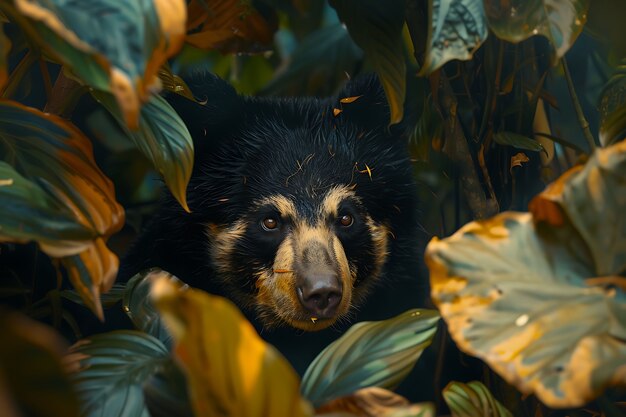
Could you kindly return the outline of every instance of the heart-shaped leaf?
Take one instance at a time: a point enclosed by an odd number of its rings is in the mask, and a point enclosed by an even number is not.
[[[452,417],[481,417],[485,416],[500,417],[513,417],[512,413],[502,406],[482,383],[478,381],[473,381],[466,384],[453,381],[446,386],[442,392],[444,399],[452,414]]]
[[[383,2],[376,0],[331,0],[330,4],[336,11],[341,21],[345,23],[352,39],[363,49],[367,58],[381,80],[390,107],[391,117],[390,124],[399,123],[403,117],[403,107],[405,99],[406,79],[406,68],[402,34],[404,19],[405,3],[401,0],[392,0]]]
[[[93,92],[94,97],[113,115],[128,138],[134,142],[137,147],[152,163],[154,167],[163,177],[169,189],[184,209],[189,211],[186,200],[186,189],[193,169],[194,151],[192,138],[186,126],[176,112],[163,97],[157,95],[152,97],[142,108],[140,113],[138,130],[134,131],[126,127],[111,95],[100,92]]]
[[[80,341],[72,347],[65,361],[68,369],[73,372],[72,378],[80,399],[81,415],[86,417],[108,415],[115,416],[150,417],[144,401],[143,386],[153,375],[171,365],[171,359],[168,350],[159,340],[141,332],[133,331],[118,331],[110,333],[97,335]]]
[[[408,311],[394,318],[382,321],[356,323],[345,334],[322,351],[309,366],[302,380],[302,394],[317,407],[331,400],[351,393],[360,389],[373,386],[390,389],[395,388],[409,373],[425,348],[429,346],[436,331],[439,315],[435,310],[415,310]]]
[[[111,0],[72,1],[58,0],[14,0],[1,3],[0,10],[4,11],[12,22],[17,23],[35,43],[54,59],[71,69],[83,82],[99,90],[113,93],[128,125],[135,129],[138,122],[140,104],[148,99],[151,91],[159,88],[157,69],[181,47],[185,35],[186,5],[183,0],[154,0],[150,1],[136,0],[121,1]]]
[[[216,415],[238,417],[287,417],[310,416],[312,412],[310,405],[300,397],[298,376],[285,359],[271,346],[264,342],[234,304],[224,298],[191,289],[180,293],[178,285],[166,277],[155,281],[151,293],[154,300],[176,342],[174,352],[187,377],[192,405],[196,416],[211,416]]]
[[[587,10],[589,6],[589,0],[518,0],[503,2],[499,0],[484,0],[485,13],[488,20],[490,29],[500,38],[515,43],[526,39],[534,35],[543,35],[551,42],[555,49],[556,57],[562,58],[581,32],[587,17]]]
[[[165,279],[169,280],[181,291],[188,289],[188,286],[172,275],[157,268],[152,268],[150,270],[137,274],[130,279],[127,284],[123,299],[123,307],[125,312],[133,322],[137,328],[157,338],[170,350],[172,346],[172,337],[165,327],[161,317],[153,304],[150,295],[151,289],[156,280],[161,279]]]
[[[568,172],[537,198],[531,205],[533,213],[503,213],[487,221],[469,223],[448,239],[434,240],[429,244],[426,257],[431,273],[432,296],[447,323],[452,336],[461,349],[485,360],[492,368],[524,393],[534,393],[550,407],[573,407],[580,406],[600,395],[607,386],[626,384],[626,294],[623,273],[626,269],[626,220],[623,214],[626,209],[626,141],[596,152],[584,167]]]
[[[486,39],[488,31],[482,0],[429,0],[430,24],[428,31],[426,58],[420,71],[420,75],[427,75],[433,72],[452,59],[469,60],[475,52]]]
[[[185,41],[201,49],[217,49],[224,53],[229,52],[244,52],[259,53],[270,49],[277,26],[276,16],[272,15],[266,17],[262,15],[253,7],[251,2],[236,0],[191,0],[188,6],[189,18],[187,25],[190,31]]]

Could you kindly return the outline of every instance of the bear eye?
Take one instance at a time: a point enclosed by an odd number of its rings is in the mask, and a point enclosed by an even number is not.
[[[352,216],[348,214],[343,214],[339,219],[340,224],[345,227],[347,227],[351,226],[354,222],[354,220]]]
[[[267,231],[271,231],[275,230],[278,226],[278,222],[275,218],[269,217],[263,220],[261,224],[263,229]]]

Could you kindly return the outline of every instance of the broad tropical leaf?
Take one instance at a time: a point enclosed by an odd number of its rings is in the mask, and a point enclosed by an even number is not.
[[[94,336],[80,341],[73,346],[65,359],[66,366],[72,373],[72,378],[80,399],[81,416],[87,417],[108,415],[113,416],[150,417],[144,400],[143,385],[154,375],[172,364],[168,351],[160,341],[141,332],[131,331],[119,331]]]
[[[430,22],[427,45],[426,58],[420,71],[420,75],[427,75],[433,72],[452,59],[466,60],[471,59],[473,54],[487,38],[488,30],[482,0],[429,0]]]
[[[253,7],[251,1],[231,0],[191,0],[188,7],[189,20],[187,26],[190,31],[186,39],[188,43],[202,49],[217,49],[224,53],[229,52],[262,52],[270,49],[273,39],[273,35],[277,28],[277,16],[263,16]]]
[[[407,399],[386,389],[375,387],[370,387],[361,389],[347,396],[338,398],[327,403],[320,407],[316,411],[316,416],[333,415],[344,413],[349,416],[374,417],[435,417],[434,405],[430,403],[420,404],[410,404]]]
[[[404,19],[405,2],[401,0],[394,0],[382,2],[377,0],[358,1],[354,0],[331,0],[330,4],[336,11],[341,21],[345,23],[351,36],[359,47],[363,49],[367,58],[381,80],[390,107],[391,115],[390,124],[399,123],[403,117],[403,107],[405,99],[406,79],[406,68],[402,34]]]
[[[122,116],[116,107],[112,95],[100,92],[93,92],[94,97],[116,118],[125,134],[152,163],[154,167],[163,177],[169,189],[184,209],[189,211],[186,200],[186,189],[192,172],[194,155],[193,141],[187,128],[176,112],[163,97],[155,95],[141,108],[138,129],[134,131],[125,126],[122,120]]]
[[[161,317],[154,307],[150,294],[152,286],[157,279],[168,279],[182,291],[186,290],[188,286],[184,284],[174,276],[157,268],[154,268],[136,275],[129,280],[127,284],[123,299],[123,307],[125,312],[133,322],[137,328],[157,338],[170,350],[172,346],[172,337],[165,327]]]
[[[485,10],[490,29],[501,39],[516,43],[538,34],[545,36],[554,46],[557,58],[563,57],[581,32],[585,23],[590,0],[518,0],[503,2],[499,0],[484,0]]]
[[[453,417],[481,417],[485,416],[500,417],[513,417],[512,413],[502,406],[500,402],[496,400],[486,387],[480,381],[473,381],[466,384],[453,381],[446,386],[442,393],[445,401],[451,411]]]
[[[373,386],[390,389],[395,388],[409,373],[425,348],[429,346],[436,331],[439,316],[435,310],[410,310],[394,318],[382,321],[356,323],[345,334],[322,351],[309,366],[302,380],[302,394],[317,407],[330,400],[350,394],[360,389]]]
[[[600,395],[607,386],[626,385],[626,286],[621,275],[626,269],[626,219],[623,214],[626,207],[626,141],[597,152],[584,167],[568,172],[531,203],[532,214],[506,212],[486,221],[469,223],[451,237],[441,241],[434,239],[428,246],[426,259],[431,271],[432,295],[448,325],[451,335],[462,349],[485,360],[494,370],[525,393],[534,393],[546,404],[553,407],[571,407],[580,406]]]
[[[0,313],[0,330],[3,340],[0,344],[0,396],[8,393],[9,404],[16,406],[14,416],[29,416],[52,417],[64,416],[71,417],[78,416],[78,400],[61,364],[65,345],[60,336],[49,327],[16,313]],[[6,403],[0,400],[2,415],[11,415]]]
[[[272,94],[288,91],[290,86],[302,84],[305,79],[307,87],[314,91],[319,91],[323,85],[340,85],[346,74],[354,73],[363,55],[362,51],[354,42],[343,25],[339,23],[318,29],[303,39],[291,56],[289,65],[281,72],[265,87],[264,91]]]
[[[49,248],[52,253],[80,252],[90,245],[90,240],[95,237],[91,229],[77,222],[74,216],[67,210],[63,210],[63,207],[38,184],[23,177],[11,166],[4,161],[0,161],[0,199],[3,203],[0,218],[0,241],[9,241],[26,242],[34,240],[39,242],[45,248]]]
[[[196,417],[217,415],[237,417],[288,417],[309,416],[313,413],[309,404],[300,397],[298,376],[285,359],[271,346],[264,342],[234,304],[224,298],[210,295],[201,291],[190,289],[181,293],[178,285],[168,278],[162,278],[155,281],[151,294],[176,342],[174,353],[187,376],[191,400]]]
[[[148,99],[151,91],[160,88],[156,70],[181,47],[185,34],[186,10],[185,0],[130,0],[121,2],[113,0],[94,0],[87,2],[76,0],[14,0],[0,5],[0,9],[6,12],[10,20],[18,24],[36,44],[54,59],[68,67],[85,83],[99,90],[113,93],[128,125],[132,128],[137,127],[140,104]]]
[[[99,236],[106,237],[120,229],[124,220],[123,208],[116,201],[112,184],[98,168],[93,158],[91,143],[80,131],[63,119],[8,100],[0,100],[0,158],[10,163],[22,175],[45,191],[49,199],[53,200],[63,209],[65,214],[72,214],[77,223],[91,232],[90,239]],[[85,240],[84,246],[78,246],[68,250],[66,245],[43,244],[42,249],[52,256],[73,255],[87,248],[90,242]],[[88,238],[82,234],[70,235],[68,239],[76,240],[80,237]],[[17,241],[24,241],[24,236],[11,236]]]
[[[538,152],[544,150],[543,146],[536,140],[527,137],[513,132],[501,132],[493,134],[494,141],[502,145],[507,145],[515,147],[515,148],[529,150]]]

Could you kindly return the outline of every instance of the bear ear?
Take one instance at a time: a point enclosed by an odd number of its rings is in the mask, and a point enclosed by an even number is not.
[[[378,128],[389,128],[392,134],[403,136],[409,132],[414,126],[415,122],[415,109],[407,108],[409,107],[405,102],[404,111],[404,118],[400,123],[389,126],[390,120],[390,108],[383,88],[377,75],[373,73],[358,76],[348,82],[338,95],[334,106],[342,111],[342,116],[353,123],[371,130]]]
[[[187,127],[194,141],[194,146],[198,149],[212,144],[211,138],[221,138],[236,125],[235,120],[243,105],[243,101],[232,86],[214,74],[202,70],[187,74],[182,77],[195,99],[195,101],[181,95],[173,93],[166,94],[165,98],[176,111]]]

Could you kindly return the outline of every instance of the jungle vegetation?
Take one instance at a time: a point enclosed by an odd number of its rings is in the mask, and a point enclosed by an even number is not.
[[[626,75],[626,38],[623,34],[626,6],[622,0],[111,0],[7,0],[0,3],[0,293],[0,409],[5,416],[193,415],[198,416],[512,416],[618,416],[626,414]],[[372,70],[380,76],[391,110],[390,125],[408,116],[416,121],[410,144],[415,173],[425,202],[424,225],[434,237],[425,254],[431,278],[433,308],[411,311],[384,322],[360,323],[318,356],[301,381],[283,358],[260,338],[235,307],[224,299],[188,288],[165,271],[152,270],[134,277],[127,285],[114,284],[119,258],[156,205],[162,180],[184,208],[194,149],[188,130],[159,90],[194,98],[179,74],[199,68],[219,74],[242,93],[260,95],[330,95],[349,77]],[[475,381],[454,381],[440,388],[441,374],[422,375],[439,390],[431,401],[412,404],[392,391],[428,350],[443,368],[447,342],[457,345],[465,359],[479,358],[483,376]],[[102,319],[104,308],[121,303],[137,329],[85,337],[74,305],[86,305],[85,313]]]

